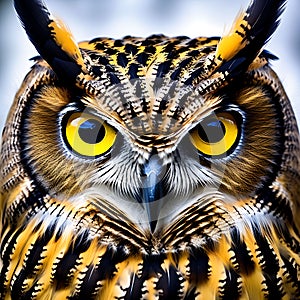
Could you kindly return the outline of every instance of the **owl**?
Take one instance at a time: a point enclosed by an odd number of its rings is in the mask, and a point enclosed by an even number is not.
[[[286,4],[284,0],[253,0],[245,11],[240,13],[228,33],[219,38],[153,35],[145,38],[127,36],[122,39],[98,38],[77,44],[65,24],[52,16],[41,0],[14,0],[15,9],[29,38],[39,53],[15,97],[3,131],[0,173],[0,269],[0,299],[160,299],[211,299],[300,299],[300,149],[298,129],[291,105],[280,81],[269,64],[277,58],[263,48],[278,26],[280,16]]]

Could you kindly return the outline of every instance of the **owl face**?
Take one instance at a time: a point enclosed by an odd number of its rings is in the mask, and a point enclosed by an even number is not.
[[[44,188],[60,198],[92,198],[93,203],[100,209],[109,206],[113,218],[117,208],[134,223],[146,228],[151,224],[154,229],[159,229],[174,220],[179,213],[200,199],[217,193],[229,202],[238,197],[253,195],[260,189],[272,183],[279,164],[283,149],[280,116],[276,108],[276,97],[272,88],[256,86],[243,76],[225,87],[208,94],[201,94],[186,82],[192,75],[186,73],[184,69],[179,72],[173,58],[169,62],[170,68],[164,77],[153,76],[152,71],[143,78],[130,79],[122,77],[123,69],[137,62],[137,58],[133,58],[126,66],[109,64],[115,71],[117,83],[110,83],[109,87],[98,93],[98,89],[102,85],[101,78],[92,82],[92,87],[97,91],[95,95],[68,88],[49,85],[42,86],[33,94],[30,107],[24,119],[22,144],[24,159],[32,174]],[[98,52],[96,59],[92,60],[96,50],[87,50],[87,57],[95,72],[104,67],[98,63]],[[176,41],[178,53],[191,40]],[[126,45],[131,44],[139,51],[139,41],[128,40]],[[158,70],[165,60],[151,62]],[[193,60],[196,66],[190,65],[190,69],[195,70],[199,65],[199,60]],[[206,56],[198,49],[204,63]],[[180,73],[177,78],[172,79],[174,72]],[[211,51],[215,50],[215,45],[211,45]],[[163,49],[162,57],[167,55]]]
[[[275,58],[268,52],[260,50],[275,29],[284,2],[263,22],[260,8],[256,2],[237,20],[229,34],[221,38],[200,38],[192,39],[185,37],[169,38],[162,35],[154,35],[145,39],[128,37],[121,40],[102,38],[76,44],[65,26],[52,18],[41,3],[33,1],[31,6],[41,12],[32,20],[28,6],[16,2],[16,9],[32,42],[43,58],[37,58],[35,68],[27,82],[32,88],[27,94],[28,99],[20,114],[20,155],[23,167],[44,191],[53,197],[81,203],[88,200],[112,218],[122,218],[140,226],[143,230],[158,231],[176,220],[180,214],[197,203],[205,206],[217,196],[230,205],[256,196],[274,184],[287,168],[292,174],[299,166],[284,158],[289,145],[298,148],[297,132],[288,138],[289,127],[282,111],[291,111],[282,87],[267,62]],[[288,193],[296,193],[295,189],[280,182],[280,189],[288,189]],[[250,14],[257,23],[251,23]],[[262,25],[268,28],[264,31],[260,30]],[[296,127],[294,120],[291,128]],[[293,160],[298,160],[293,153]]]

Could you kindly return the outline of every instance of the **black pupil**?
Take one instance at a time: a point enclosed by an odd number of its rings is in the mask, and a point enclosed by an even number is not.
[[[103,140],[103,139],[105,135],[105,129],[102,123],[94,119],[88,119],[80,125],[79,130],[78,128],[78,133],[81,139],[85,142],[90,144],[94,144],[98,143]]]
[[[225,127],[223,123],[217,119],[209,119],[211,120],[203,121],[198,128],[198,133],[200,137],[204,142],[211,143],[216,143],[220,141],[224,138],[225,132]]]

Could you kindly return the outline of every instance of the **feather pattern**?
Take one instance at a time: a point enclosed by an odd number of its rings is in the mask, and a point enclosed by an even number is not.
[[[41,1],[16,1],[16,9],[32,42],[42,56],[38,58],[17,93],[4,130],[1,149],[0,184],[1,239],[0,248],[0,299],[201,299],[205,300],[224,299],[300,299],[300,239],[299,235],[300,155],[299,133],[290,103],[279,80],[268,64],[273,55],[260,49],[276,29],[285,1],[253,1],[245,13],[239,18],[230,34],[222,38],[195,38],[155,35],[145,38],[126,37],[120,40],[98,38],[76,44],[65,26],[54,20]],[[113,142],[111,148],[97,156],[80,155],[67,141],[67,126],[75,126],[68,118],[74,115],[89,116],[80,132],[97,124],[103,124],[95,139],[103,139],[108,135],[104,128],[112,128]],[[222,155],[204,154],[191,137],[202,132],[205,125],[224,127],[221,139],[234,127],[235,142]],[[203,138],[212,148],[221,137],[218,130],[211,140]]]

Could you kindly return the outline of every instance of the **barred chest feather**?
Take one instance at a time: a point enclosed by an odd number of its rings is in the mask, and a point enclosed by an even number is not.
[[[4,227],[2,241],[2,260],[1,290],[7,289],[8,278],[12,278],[10,282],[12,299],[28,298],[33,299],[215,299],[295,299],[299,297],[298,275],[296,265],[299,261],[299,248],[295,233],[288,231],[276,215],[272,221],[266,216],[268,212],[261,210],[261,202],[257,202],[252,199],[243,201],[235,206],[227,206],[217,198],[202,207],[198,203],[184,211],[173,224],[163,230],[154,233],[141,231],[135,224],[131,224],[125,220],[112,219],[88,202],[82,207],[72,207],[70,203],[40,195],[41,204],[34,209],[25,225]],[[37,197],[38,191],[32,190],[22,202],[29,203],[31,197]]]

